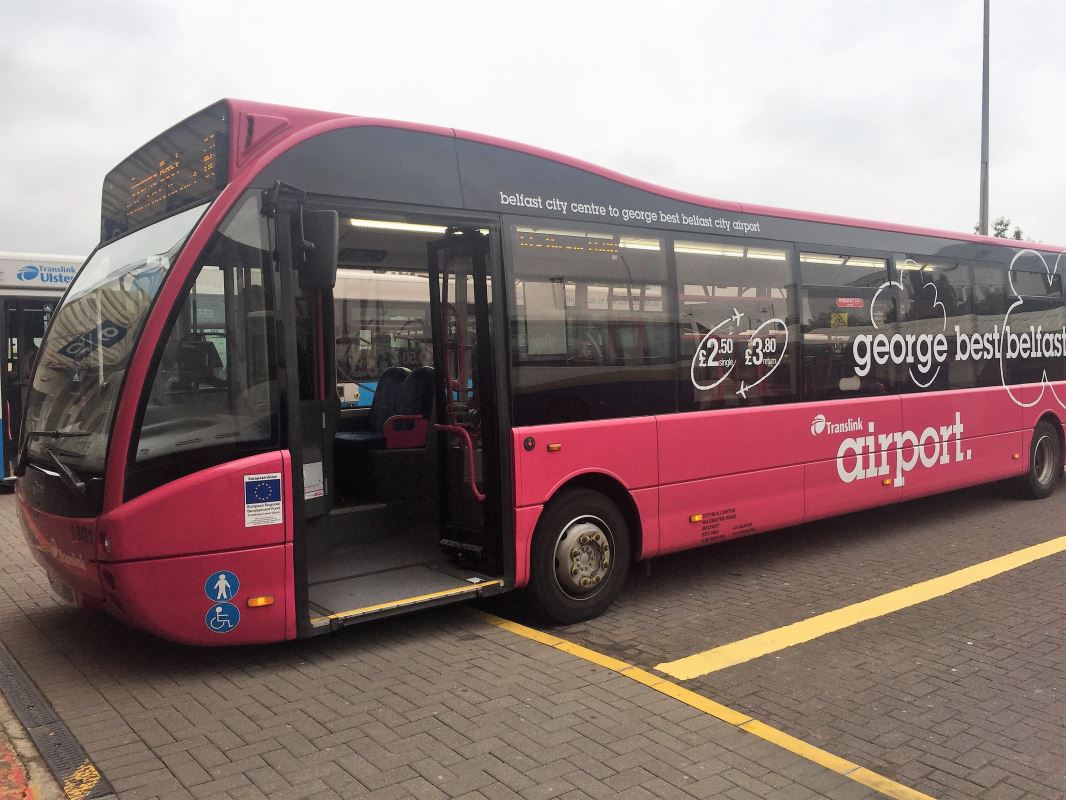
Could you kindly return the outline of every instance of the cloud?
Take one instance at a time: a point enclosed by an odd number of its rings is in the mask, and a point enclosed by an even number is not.
[[[0,147],[7,157],[0,178],[0,249],[86,253],[98,236],[99,194],[103,174],[140,143],[221,96],[234,96],[461,127],[511,138],[581,157],[642,179],[713,197],[970,231],[976,218],[980,111],[980,7],[964,0],[883,2],[819,0],[731,2],[543,2],[535,7],[484,2],[372,4],[331,1],[300,5],[270,0],[252,6],[202,0],[81,3],[65,0],[44,4],[8,3],[0,36]],[[1066,6],[1026,0],[993,9],[992,215],[1006,214],[1037,240],[1066,242],[1066,170],[1057,136],[1066,122],[1066,66],[1055,39],[1066,26]]]

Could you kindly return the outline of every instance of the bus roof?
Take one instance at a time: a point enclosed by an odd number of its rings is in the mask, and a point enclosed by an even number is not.
[[[388,119],[366,117],[282,106],[237,99],[224,99],[232,111],[233,145],[229,157],[231,168],[239,169],[262,155],[267,144],[276,144],[302,131],[314,135],[348,127],[378,127],[435,135],[497,148],[550,161],[632,189],[662,198],[724,212],[862,229],[988,245],[996,247],[1027,248],[1059,254],[1066,248],[1035,242],[1026,242],[969,233],[738,202],[718,199],[672,189],[635,178],[576,158],[541,148],[475,132]]]
[[[505,148],[555,161],[637,189],[678,201],[746,214],[754,214],[803,221],[871,229],[1003,246],[1022,246],[1053,252],[1061,252],[1066,248],[1038,242],[1018,242],[1018,240],[873,220],[717,199],[676,190],[632,177],[573,157],[536,147],[491,136],[455,129],[454,135],[461,139]],[[400,127],[406,127],[406,123],[394,123]]]

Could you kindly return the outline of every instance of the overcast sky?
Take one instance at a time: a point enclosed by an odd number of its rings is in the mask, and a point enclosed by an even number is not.
[[[98,239],[100,188],[104,174],[133,149],[189,114],[224,96],[429,123],[483,132],[569,154],[651,182],[712,197],[966,231],[978,220],[982,0],[742,0],[707,2],[450,2],[135,1],[0,2],[0,250],[86,255]],[[1066,4],[1055,0],[992,0],[991,216],[1008,215],[1034,240],[1066,245]]]

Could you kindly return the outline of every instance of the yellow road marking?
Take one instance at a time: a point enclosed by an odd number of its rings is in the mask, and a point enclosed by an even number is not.
[[[825,635],[941,596],[1066,550],[1066,535],[953,572],[779,628],[669,662],[658,664],[655,669],[680,680],[692,679],[806,642]]]
[[[100,774],[90,761],[86,760],[63,783],[63,792],[69,800],[82,800],[90,794],[99,782]]]
[[[539,642],[606,668],[640,683],[761,739],[874,790],[894,800],[934,800],[934,798],[898,783],[847,760],[819,748],[645,670],[544,632],[484,612],[471,609],[470,613],[488,623],[528,639]]]

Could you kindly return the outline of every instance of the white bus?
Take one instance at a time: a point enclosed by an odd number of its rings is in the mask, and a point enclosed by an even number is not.
[[[0,469],[4,478],[12,475],[20,433],[23,404],[29,388],[28,381],[36,354],[54,307],[84,260],[82,256],[33,254],[0,251],[0,340],[3,344],[3,358],[0,370]]]

